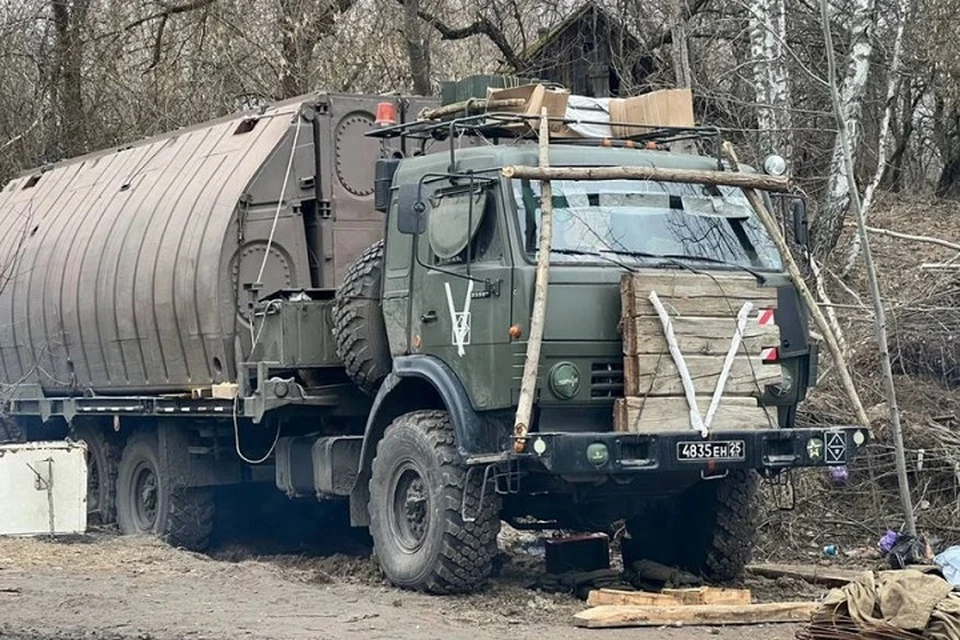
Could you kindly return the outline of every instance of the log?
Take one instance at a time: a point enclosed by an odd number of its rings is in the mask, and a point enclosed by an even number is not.
[[[659,593],[610,589],[593,590],[588,595],[587,604],[591,606],[612,605],[653,606],[674,606],[716,604],[735,605],[749,605],[751,600],[751,591],[744,589],[727,589],[711,587],[700,587],[687,589],[665,589]]]
[[[669,354],[645,354],[624,357],[624,383],[626,396],[678,396],[684,393],[679,373]],[[724,394],[734,396],[756,396],[763,392],[765,385],[777,383],[781,378],[781,367],[776,364],[763,364],[758,353],[757,357],[740,355],[736,356],[724,389]],[[715,389],[723,366],[723,358],[714,356],[685,355],[684,359],[693,381],[695,393],[705,394],[708,399]]]
[[[518,403],[514,426],[515,441],[514,448],[516,453],[522,453],[525,447],[537,382],[547,303],[549,272],[552,237],[552,189],[551,184],[548,180],[541,183],[541,205],[540,236],[536,269],[534,298]],[[547,107],[543,107],[541,112],[539,150],[539,160],[541,167],[547,167],[549,163],[549,123]]]
[[[615,401],[614,416],[614,430],[619,432],[634,433],[655,433],[692,430],[685,398],[678,396],[656,397],[620,397]],[[775,407],[768,415],[767,410],[758,405],[755,397],[740,397],[727,395],[722,397],[719,407],[710,426],[710,431],[764,429],[777,427]],[[711,399],[707,394],[696,399],[701,415],[705,415]]]
[[[726,353],[736,329],[736,318],[678,316],[672,318],[673,328],[681,350],[685,354],[696,354],[723,357]],[[657,354],[667,352],[667,345],[659,319],[650,315],[624,319],[622,326],[624,355]],[[758,325],[755,314],[744,330],[739,353],[757,355],[766,347],[777,347],[780,343],[780,334],[778,325]]]
[[[654,606],[602,605],[575,614],[574,621],[575,626],[590,628],[605,628],[672,625],[681,624],[691,626],[739,625],[766,623],[806,622],[819,607],[818,603],[804,602],[784,602],[746,605],[710,605]]]
[[[648,298],[650,292],[655,291],[672,315],[734,318],[744,302],[749,301],[758,309],[775,309],[777,305],[777,291],[773,288],[759,286],[755,278],[749,275],[726,275],[716,274],[711,278],[687,272],[677,273],[664,273],[660,271],[643,271],[633,274],[624,274],[621,279],[622,316],[626,317],[643,316],[656,316],[656,312]]]
[[[442,118],[446,116],[467,113],[478,113],[522,106],[526,104],[526,99],[517,98],[490,100],[480,98],[450,104],[433,109],[426,109],[420,112],[419,120],[432,120]]]
[[[796,579],[829,587],[841,587],[855,581],[862,575],[862,571],[848,570],[810,565],[794,565],[770,563],[766,564],[753,564],[746,567],[747,572],[759,576],[773,579],[783,577]]]
[[[789,178],[783,176],[772,176],[756,173],[743,173],[731,171],[722,171],[675,169],[644,166],[545,167],[538,167],[523,165],[513,165],[502,168],[502,175],[508,179],[545,180],[647,180],[737,187],[785,193],[790,190]]]

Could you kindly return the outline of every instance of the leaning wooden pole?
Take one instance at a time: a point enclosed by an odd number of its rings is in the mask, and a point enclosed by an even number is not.
[[[758,189],[763,191],[785,193],[791,189],[788,177],[751,173],[744,173],[725,171],[677,169],[646,166],[557,167],[512,165],[502,168],[502,175],[509,179],[549,180],[646,180],[698,184],[699,185],[716,185]]]
[[[541,180],[540,233],[533,306],[520,392],[514,427],[515,440],[513,449],[518,453],[523,452],[530,423],[538,376],[546,310],[552,240],[552,186],[550,180]],[[539,166],[543,170],[549,166],[549,122],[546,108],[542,108],[539,132]]]
[[[775,219],[764,203],[758,192],[750,187],[743,191],[767,232],[774,242],[782,257],[788,272],[797,287],[825,340],[841,378],[841,382],[861,425],[865,427],[869,426],[869,420],[850,374],[843,351],[817,301],[808,287]],[[724,141],[723,150],[730,159],[734,169],[738,169],[738,160],[732,144]]]

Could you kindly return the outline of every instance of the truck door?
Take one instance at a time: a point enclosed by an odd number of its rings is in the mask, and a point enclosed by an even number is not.
[[[453,369],[467,390],[476,409],[481,410],[511,406],[510,383],[513,372],[509,330],[510,326],[512,280],[501,190],[494,183],[481,186],[474,184],[434,188],[427,207],[426,229],[415,244],[417,252],[414,268],[410,325],[412,351],[435,355]]]

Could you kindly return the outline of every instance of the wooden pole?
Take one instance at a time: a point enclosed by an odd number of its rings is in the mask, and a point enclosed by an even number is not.
[[[847,122],[844,117],[836,82],[836,73],[832,38],[827,0],[820,0],[821,16],[826,47],[830,93],[838,126],[838,138],[847,178],[851,209],[856,217],[866,274],[874,310],[874,326],[879,352],[885,392],[891,424],[900,499],[904,513],[905,531],[908,535],[916,536],[916,525],[909,485],[903,436],[889,348],[884,307],[867,231],[867,224],[854,174],[854,166]]]
[[[869,426],[869,421],[852,379],[842,350],[832,330],[828,321],[819,307],[816,299],[808,288],[800,270],[790,251],[775,219],[766,207],[757,191],[747,187],[744,192],[748,200],[756,212],[762,224],[778,248],[788,272],[798,289],[804,301],[810,310],[817,325],[825,340],[840,374],[842,384],[861,425],[865,427]],[[724,142],[723,149],[735,168],[739,165],[732,143]]]
[[[509,179],[548,180],[646,180],[728,186],[784,193],[789,191],[790,187],[789,179],[784,176],[771,176],[763,174],[723,171],[675,169],[644,166],[557,167],[537,167],[522,165],[514,165],[502,168],[502,175]]]
[[[441,118],[447,116],[468,113],[480,113],[486,111],[492,111],[523,106],[526,104],[526,100],[522,98],[496,99],[495,100],[475,99],[454,103],[433,109],[426,109],[420,112],[419,118],[423,120],[429,120]]]
[[[534,299],[519,399],[514,428],[515,439],[514,450],[518,453],[523,452],[529,427],[538,374],[544,327],[548,288],[552,240],[552,186],[549,179],[541,180],[541,199],[540,236],[535,281]],[[541,111],[539,138],[539,161],[541,170],[549,167],[549,123],[546,106]]]

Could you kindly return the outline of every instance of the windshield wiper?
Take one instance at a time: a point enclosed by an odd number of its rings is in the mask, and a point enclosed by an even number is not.
[[[716,258],[701,256],[695,256],[683,254],[654,254],[645,252],[613,249],[604,249],[603,252],[612,253],[616,255],[663,260],[682,268],[686,269],[690,269],[689,265],[683,264],[683,260],[691,260],[726,266],[744,271],[755,277],[761,283],[766,281],[766,276],[755,270],[736,263]]]

